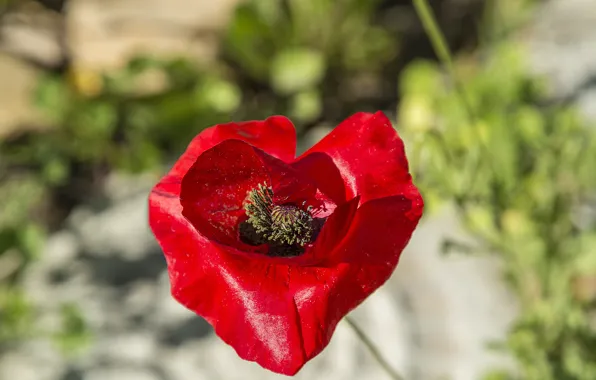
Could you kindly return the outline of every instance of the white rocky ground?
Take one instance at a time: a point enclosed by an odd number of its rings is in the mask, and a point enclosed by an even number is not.
[[[78,209],[73,213],[67,228],[51,237],[40,260],[33,265],[25,281],[28,292],[47,314],[61,301],[74,301],[81,307],[95,336],[91,347],[78,358],[65,359],[44,339],[28,342],[0,358],[0,380],[262,380],[283,378],[237,358],[233,350],[216,338],[206,323],[174,302],[170,297],[163,258],[147,227],[146,196],[154,177],[131,181],[116,177],[111,185],[112,204],[102,210]],[[509,363],[486,349],[486,342],[503,337],[515,311],[515,304],[499,279],[499,263],[491,258],[441,255],[439,246],[443,236],[461,235],[452,212],[447,209],[440,214],[425,220],[415,234],[391,280],[352,314],[375,341],[391,363],[409,380],[473,380],[492,365]],[[543,8],[526,36],[537,72],[547,73],[557,86],[558,93],[574,97],[587,115],[596,115],[596,20],[596,0],[553,0]],[[328,348],[297,375],[297,379],[387,379],[345,323],[341,323]],[[70,14],[91,15],[90,9],[103,9],[114,2],[75,0]],[[76,39],[71,45],[80,59],[99,50],[100,44],[78,49]],[[323,128],[311,132],[302,143],[311,144],[326,132]],[[83,18],[69,23],[96,28],[99,36],[102,28]],[[51,328],[57,322],[48,316],[42,324]],[[150,18],[146,10],[139,17]],[[130,0],[120,0],[119,7]]]
[[[596,120],[596,0],[551,0],[545,4],[539,12],[534,15],[534,19],[524,38],[529,48],[532,67],[536,72],[549,78],[555,95],[576,103],[585,115],[592,120]]]

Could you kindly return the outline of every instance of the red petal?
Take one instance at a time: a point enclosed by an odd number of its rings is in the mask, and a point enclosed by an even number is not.
[[[149,223],[164,252],[167,261],[173,297],[186,307],[202,316],[214,327],[216,334],[233,347],[241,358],[257,362],[264,367],[276,372],[291,375],[295,374],[307,360],[304,353],[299,318],[292,294],[288,291],[291,267],[284,265],[274,265],[258,260],[250,260],[210,242],[196,231],[194,227],[182,215],[182,208],[176,197],[162,190],[159,184],[150,195],[149,206]]]
[[[229,254],[214,246],[201,248],[200,254],[189,245],[179,246],[180,252],[187,252],[180,261],[169,260],[174,295],[180,302],[204,317],[213,325],[218,336],[233,347],[241,358],[259,363],[263,367],[282,374],[293,375],[309,360],[322,351],[328,344],[338,322],[389,278],[417,221],[406,217],[410,202],[402,197],[389,197],[365,203],[357,212],[346,236],[336,248],[335,262],[323,267],[304,267],[249,259],[240,255]],[[338,212],[352,212],[357,199],[338,208]],[[185,236],[177,235],[183,241]]]
[[[342,240],[347,234],[357,210],[359,202],[359,197],[357,197],[337,207],[331,215],[327,219],[319,235],[316,240],[312,250],[307,251],[304,256],[311,256],[312,260],[316,260],[317,264],[322,265],[329,261],[332,251]]]
[[[337,208],[335,218],[331,217],[327,223],[335,223],[341,242],[337,244],[325,266],[297,266],[251,260],[240,262],[232,269],[224,268],[230,291],[236,301],[226,301],[226,311],[221,313],[216,331],[221,338],[235,348],[240,357],[257,362],[264,367],[276,372],[292,375],[327,346],[339,321],[379,287],[390,277],[418,221],[418,217],[411,214],[412,202],[403,196],[394,196],[370,201],[361,206],[355,213],[347,232],[341,224],[342,218],[350,220],[359,199],[353,200]],[[188,293],[195,298],[197,290]]]
[[[350,227],[341,243],[337,245],[329,256],[329,261],[351,264],[361,267],[373,267],[378,266],[395,267],[402,252],[409,240],[420,218],[417,212],[412,212],[417,202],[422,201],[420,197],[413,201],[403,196],[392,196],[372,200],[361,205],[356,212]]]
[[[162,248],[167,262],[172,293],[173,297],[186,306],[196,311],[200,310],[202,315],[208,320],[212,320],[216,317],[211,311],[219,302],[217,291],[210,291],[210,284],[216,285],[219,279],[218,266],[225,266],[227,261],[231,259],[228,254],[218,249],[210,241],[200,234],[182,214],[182,208],[177,195],[179,191],[179,184],[167,183],[162,181],[155,186],[149,197],[149,224],[158,242]],[[195,288],[197,286],[204,286],[202,290],[190,298],[186,297],[186,290]]]
[[[295,157],[296,145],[296,134],[294,126],[290,120],[282,116],[272,116],[263,121],[249,121],[238,123],[231,123],[221,124],[205,129],[193,139],[182,156],[178,160],[168,175],[171,179],[180,181],[202,152],[228,139],[235,139],[244,141],[262,150],[275,157],[287,162],[293,161]]]
[[[211,138],[212,146],[226,139],[236,139],[244,141],[254,146],[283,161],[290,162],[294,160],[296,151],[296,134],[294,126],[290,120],[283,116],[272,116],[263,121],[251,121],[236,123],[221,124],[214,127]]]
[[[224,341],[232,346],[241,358],[259,363],[263,367],[282,374],[294,375],[308,360],[304,352],[300,326],[300,318],[289,286],[293,278],[301,279],[299,276],[293,276],[294,267],[286,265],[274,265],[242,258],[237,260],[235,265],[229,265],[221,269],[219,288],[222,302],[217,313],[218,318],[213,324],[216,332]],[[190,297],[197,297],[189,292]]]
[[[272,264],[266,260],[252,260],[230,248],[224,248],[204,237],[182,214],[183,209],[179,199],[181,191],[181,178],[192,164],[186,164],[192,160],[193,150],[189,149],[174,167],[154,188],[149,197],[149,224],[166,257],[173,298],[205,318],[214,328],[216,333],[226,342],[235,348],[241,358],[254,361],[275,372],[291,375],[296,373],[307,361],[302,346],[299,318],[292,295],[288,290],[290,266],[286,265]]]
[[[312,180],[320,190],[323,193],[337,204],[345,203],[346,199],[346,189],[342,175],[334,162],[330,156],[326,154],[318,152],[313,152],[307,155],[303,155],[295,162],[291,164],[294,168]]]
[[[310,155],[317,153],[327,155],[333,162],[339,171],[345,185],[345,194],[344,199],[350,199],[357,195],[361,196],[362,203],[378,198],[396,195],[405,195],[412,200],[419,197],[417,189],[412,185],[403,143],[387,117],[383,113],[379,112],[375,114],[359,113],[354,115],[344,121],[318,143],[300,157],[299,161],[308,160]],[[318,184],[321,189],[328,188],[338,189],[337,179],[331,176],[326,180],[320,175],[316,177],[322,181],[326,181],[326,185]],[[411,212],[422,212],[422,203]],[[308,173],[316,176],[316,167]]]
[[[293,291],[300,319],[304,349],[307,358],[312,358],[326,347],[337,324],[344,316],[357,306],[367,297],[387,281],[397,264],[402,251],[409,239],[418,221],[416,217],[412,219],[408,211],[413,204],[404,197],[387,197],[365,203],[357,211],[346,236],[330,256],[334,264],[324,268],[301,268],[301,282],[296,281]]]
[[[271,183],[274,193],[274,202],[278,204],[291,203],[299,204],[303,202],[313,201],[312,199],[317,191],[315,184],[311,179],[301,173],[290,165],[267,154],[261,152],[260,156],[270,175]]]
[[[249,191],[257,188],[259,184],[270,184],[270,176],[255,148],[239,140],[227,140],[202,153],[183,178],[180,199],[183,208],[182,213],[197,229],[203,235],[213,240],[229,245],[237,246],[238,241],[238,225],[245,216],[243,205]]]

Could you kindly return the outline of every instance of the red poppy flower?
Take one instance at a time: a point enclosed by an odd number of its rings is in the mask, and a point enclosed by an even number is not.
[[[379,112],[375,114],[359,113],[347,119],[307,152],[295,159],[296,137],[292,123],[284,117],[275,116],[262,121],[222,124],[205,130],[196,137],[168,174],[154,187],[149,198],[149,223],[164,252],[167,261],[173,296],[181,303],[206,319],[219,337],[234,348],[240,357],[282,374],[293,375],[328,344],[338,322],[389,278],[422,214],[423,200],[411,180],[403,143],[386,116]]]

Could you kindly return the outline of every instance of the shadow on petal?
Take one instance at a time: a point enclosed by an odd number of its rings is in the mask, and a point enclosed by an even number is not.
[[[291,165],[300,172],[314,181],[318,189],[328,197],[336,204],[341,204],[347,201],[348,197],[346,193],[346,188],[345,183],[351,179],[343,178],[333,159],[325,153],[315,152],[302,157]],[[350,194],[349,198],[353,198]]]
[[[422,208],[422,199],[419,194],[413,200],[402,195],[386,197],[372,200],[361,205],[356,212],[353,220],[344,238],[335,248],[329,259],[334,262],[370,266],[378,265],[391,267],[395,267],[403,250],[407,244],[420,218],[421,212],[415,212],[413,208]]]

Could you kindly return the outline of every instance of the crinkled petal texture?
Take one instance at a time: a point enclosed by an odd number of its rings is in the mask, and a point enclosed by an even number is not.
[[[316,145],[300,157],[295,158],[296,137],[293,125],[288,119],[278,116],[263,121],[223,124],[207,129],[197,136],[171,170],[153,189],[149,198],[149,223],[167,258],[173,296],[181,303],[206,319],[221,338],[235,349],[239,356],[278,373],[293,375],[328,344],[338,322],[387,280],[393,271],[422,214],[423,201],[410,176],[403,143],[385,115],[379,112],[375,114],[359,113],[347,119]],[[239,239],[238,224],[246,219],[242,206],[248,191],[263,182],[273,185],[275,197],[283,197],[282,201],[315,205],[327,219],[317,239],[306,247],[304,254],[294,257],[269,257],[263,247],[248,246]]]

